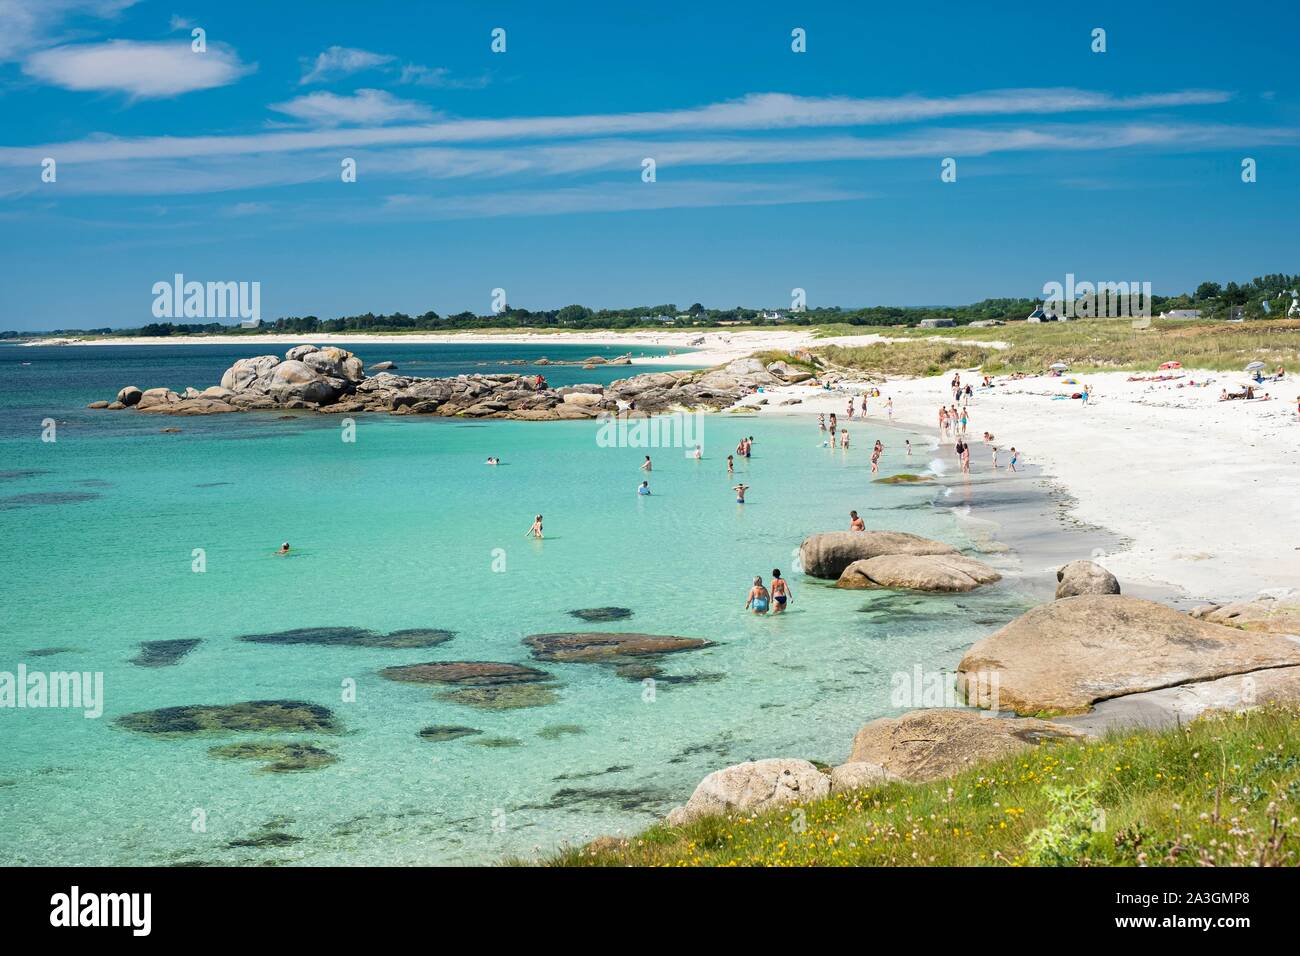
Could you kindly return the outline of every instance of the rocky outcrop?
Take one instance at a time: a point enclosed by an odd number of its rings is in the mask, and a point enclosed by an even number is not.
[[[287,350],[284,357],[266,355],[238,360],[223,374],[220,385],[201,390],[191,387],[179,393],[166,389],[123,389],[107,408],[137,407],[143,411],[185,415],[264,410],[294,409],[343,414],[371,412],[527,420],[585,420],[613,414],[646,415],[681,409],[728,407],[758,386],[783,381],[754,359],[737,360],[720,369],[653,372],[616,381],[607,386],[589,384],[550,389],[534,375],[506,374],[461,375],[451,378],[421,378],[393,374],[393,362],[377,363],[368,377],[361,359],[341,348],[300,345]],[[604,364],[627,364],[631,359],[622,357]]]
[[[1001,575],[989,566],[959,554],[929,555],[887,554],[868,559],[855,561],[847,567],[836,582],[836,587],[850,589],[901,589],[943,592],[966,592],[985,584],[1000,581]]]
[[[1267,592],[1262,593],[1252,600],[1221,605],[1210,605],[1197,608],[1191,612],[1192,616],[1208,622],[1250,631],[1257,631],[1300,636],[1300,594],[1290,589],[1279,594]]]
[[[920,782],[951,776],[975,765],[997,759],[1011,753],[1029,749],[1048,739],[1074,739],[1084,736],[1082,732],[1067,726],[1041,720],[1000,718],[976,711],[948,708],[914,710],[897,718],[881,718],[865,725],[854,738],[849,764],[866,762],[907,781]]]
[[[388,667],[379,672],[381,677],[392,681],[467,686],[498,686],[508,684],[543,682],[550,680],[550,674],[528,666],[509,663],[473,661],[450,661],[421,663]]]
[[[830,794],[830,778],[807,760],[778,758],[746,762],[711,773],[700,782],[685,806],[676,808],[667,815],[667,823],[677,826],[708,815],[737,812],[755,815],[773,807],[823,798]]]
[[[957,549],[949,545],[904,532],[886,531],[837,531],[811,535],[803,541],[800,547],[800,565],[803,572],[814,577],[835,580],[855,561],[866,560],[885,555],[957,555]]]
[[[1095,595],[1117,595],[1121,593],[1119,582],[1109,571],[1094,562],[1085,560],[1076,560],[1065,565],[1056,571],[1058,584],[1055,594],[1056,599],[1088,594]]]
[[[1300,663],[1300,642],[1277,634],[1248,632],[1200,620],[1159,604],[1117,595],[1083,595],[1060,599],[1033,609],[972,646],[958,666],[958,680],[970,703],[1025,714],[1086,712],[1094,703],[1120,696]]]

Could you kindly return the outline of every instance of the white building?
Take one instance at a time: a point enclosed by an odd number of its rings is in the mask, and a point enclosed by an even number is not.
[[[1202,318],[1202,310],[1172,310],[1160,313],[1159,318],[1163,319],[1186,320],[1192,320]]]

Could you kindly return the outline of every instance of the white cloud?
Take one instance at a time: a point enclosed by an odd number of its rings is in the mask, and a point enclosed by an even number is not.
[[[133,5],[138,0],[0,0],[0,62],[20,59],[36,49],[56,41],[71,20],[81,17],[108,19],[116,16],[123,10]]]
[[[180,30],[189,30],[196,26],[196,22],[189,18],[176,14],[172,14],[169,21],[169,29],[174,32]]]
[[[256,69],[255,65],[243,64],[233,50],[222,43],[209,43],[205,53],[192,52],[189,42],[166,41],[158,42],[112,40],[101,43],[61,46],[37,52],[24,61],[23,71],[34,78],[69,90],[122,92],[138,98],[159,98],[228,85]]]
[[[398,121],[428,120],[434,116],[433,111],[425,104],[397,98],[385,91],[372,89],[361,89],[349,96],[325,92],[316,92],[281,103],[271,105],[270,109],[318,126],[356,125],[375,126]]]
[[[892,100],[801,97],[778,94],[759,94],[694,109],[655,112],[490,119],[462,119],[386,128],[285,131],[252,135],[126,138],[98,136],[71,142],[24,147],[0,147],[0,165],[38,163],[43,156],[56,155],[80,162],[280,153],[323,149],[410,146],[423,144],[456,143],[721,130],[745,131],[868,125],[980,114],[1007,115],[1019,112],[1037,114],[1128,110],[1223,103],[1232,97],[1228,92],[1190,90],[1123,98],[1080,90],[995,91],[936,99],[905,97]]]
[[[304,74],[299,84],[307,84],[332,81],[358,72],[387,65],[395,59],[392,55],[381,54],[361,49],[344,47],[335,45],[318,54],[314,61],[303,60]]]
[[[437,88],[458,89],[484,88],[488,83],[487,75],[474,78],[455,78],[449,69],[442,67],[431,67],[412,63],[402,66],[399,82],[403,84],[412,84]]]

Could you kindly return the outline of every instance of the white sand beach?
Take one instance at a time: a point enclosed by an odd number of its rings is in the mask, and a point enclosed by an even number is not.
[[[1128,546],[1098,559],[1123,581],[1176,588],[1197,601],[1253,597],[1259,590],[1300,586],[1300,506],[1295,483],[1300,464],[1300,424],[1294,399],[1300,382],[1285,381],[1259,389],[1273,393],[1271,401],[1218,401],[1223,387],[1231,391],[1243,381],[1242,375],[1188,370],[1175,382],[1130,382],[1127,371],[1081,376],[1093,389],[1089,403],[1055,397],[1078,390],[1049,375],[1010,381],[1000,377],[992,390],[977,390],[969,408],[973,475],[991,473],[991,449],[979,440],[986,430],[1000,449],[998,473],[1004,475],[1010,446],[1016,446],[1023,462],[1038,465],[1074,499],[1070,516],[1123,536]],[[868,420],[845,421],[847,393],[828,393],[810,386],[782,386],[745,400],[750,406],[766,398],[761,415],[835,413],[851,435],[851,453],[868,460],[876,437],[887,443],[884,473],[923,469],[928,459],[923,451],[914,452],[915,469],[899,468],[899,447],[890,447],[885,400],[892,398],[894,421],[936,429],[939,404],[952,404],[951,371],[940,377],[881,381],[879,397],[868,400]],[[979,374],[962,370],[962,382],[979,383]],[[803,399],[799,405],[779,405],[791,396]]]

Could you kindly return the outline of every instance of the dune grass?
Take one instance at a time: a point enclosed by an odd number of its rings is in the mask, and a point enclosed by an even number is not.
[[[796,808],[787,807],[754,816],[734,815],[700,819],[678,828],[660,824],[629,840],[604,839],[560,852],[546,862],[559,866],[949,866],[1093,865],[1238,866],[1296,865],[1300,860],[1300,818],[1300,709],[1272,706],[1239,714],[1207,716],[1179,729],[1118,735],[1083,743],[1046,742],[1033,750],[946,779],[923,784],[896,783],[843,793]]]
[[[933,375],[955,367],[968,368],[981,366],[986,373],[1040,372],[1056,361],[1066,361],[1074,371],[1153,370],[1166,361],[1180,361],[1185,367],[1240,372],[1249,361],[1263,361],[1271,369],[1280,364],[1293,371],[1300,365],[1300,320],[1271,320],[1234,323],[1214,323],[1153,320],[1149,329],[1134,329],[1130,320],[1084,320],[1071,322],[1034,324],[1019,322],[993,328],[895,329],[877,330],[895,341],[855,347],[826,346],[816,350],[834,364],[884,374]],[[874,331],[863,327],[833,326],[818,329],[819,336],[866,334]]]

